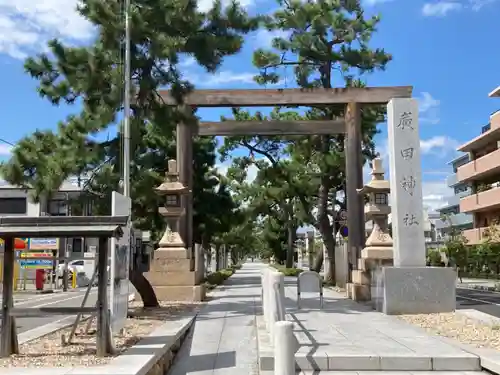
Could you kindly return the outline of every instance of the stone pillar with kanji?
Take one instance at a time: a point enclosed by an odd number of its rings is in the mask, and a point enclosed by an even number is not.
[[[390,182],[384,179],[384,172],[381,158],[373,159],[371,176],[371,181],[362,188],[357,190],[359,195],[368,196],[368,202],[365,206],[365,220],[371,220],[373,224],[372,232],[366,241],[365,246],[361,252],[361,258],[358,259],[357,269],[352,271],[352,283],[347,285],[347,292],[349,297],[357,301],[370,301],[372,298],[371,294],[372,284],[372,273],[377,269],[384,266],[392,266],[393,262],[393,241],[389,233],[388,226],[388,216],[391,211],[388,200],[388,196],[390,192]]]
[[[165,181],[154,190],[163,200],[163,206],[158,209],[160,213],[166,220],[166,229],[159,243],[159,248],[154,251],[149,272],[144,274],[154,288],[158,301],[200,301],[204,299],[205,291],[202,282],[203,275],[195,270],[195,258],[184,242],[179,232],[179,224],[185,214],[185,210],[181,204],[182,198],[189,194],[189,188],[180,182],[176,160],[169,160]]]

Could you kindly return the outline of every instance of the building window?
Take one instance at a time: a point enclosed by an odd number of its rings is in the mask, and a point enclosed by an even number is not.
[[[27,198],[0,198],[0,214],[27,214]]]
[[[54,216],[65,216],[67,215],[68,207],[67,202],[64,200],[50,200],[48,206],[48,211],[49,215]]]
[[[73,238],[73,247],[72,251],[75,253],[81,253],[83,249],[83,242],[82,238]]]
[[[381,204],[383,205],[388,204],[387,199],[387,194],[381,193],[376,193],[375,196],[375,204]]]

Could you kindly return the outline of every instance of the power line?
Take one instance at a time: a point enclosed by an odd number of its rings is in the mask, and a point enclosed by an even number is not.
[[[14,147],[16,146],[15,144],[6,140],[2,138],[0,138],[0,142],[7,144]]]

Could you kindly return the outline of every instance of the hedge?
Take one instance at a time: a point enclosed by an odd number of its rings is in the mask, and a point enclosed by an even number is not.
[[[297,268],[286,268],[285,266],[277,264],[273,264],[272,267],[285,275],[283,276],[297,277],[304,270]]]

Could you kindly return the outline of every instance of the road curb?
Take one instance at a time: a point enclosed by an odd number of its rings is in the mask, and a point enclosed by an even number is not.
[[[440,340],[448,344],[459,348],[469,353],[478,357],[480,361],[481,368],[487,371],[492,374],[499,375],[500,373],[500,351],[492,349],[486,348],[478,348],[473,346],[469,344],[462,343],[444,336],[437,336]]]
[[[462,285],[457,286],[457,289],[477,290],[490,291],[497,292],[500,290],[498,290],[493,286],[474,285],[466,285],[460,284]]]

